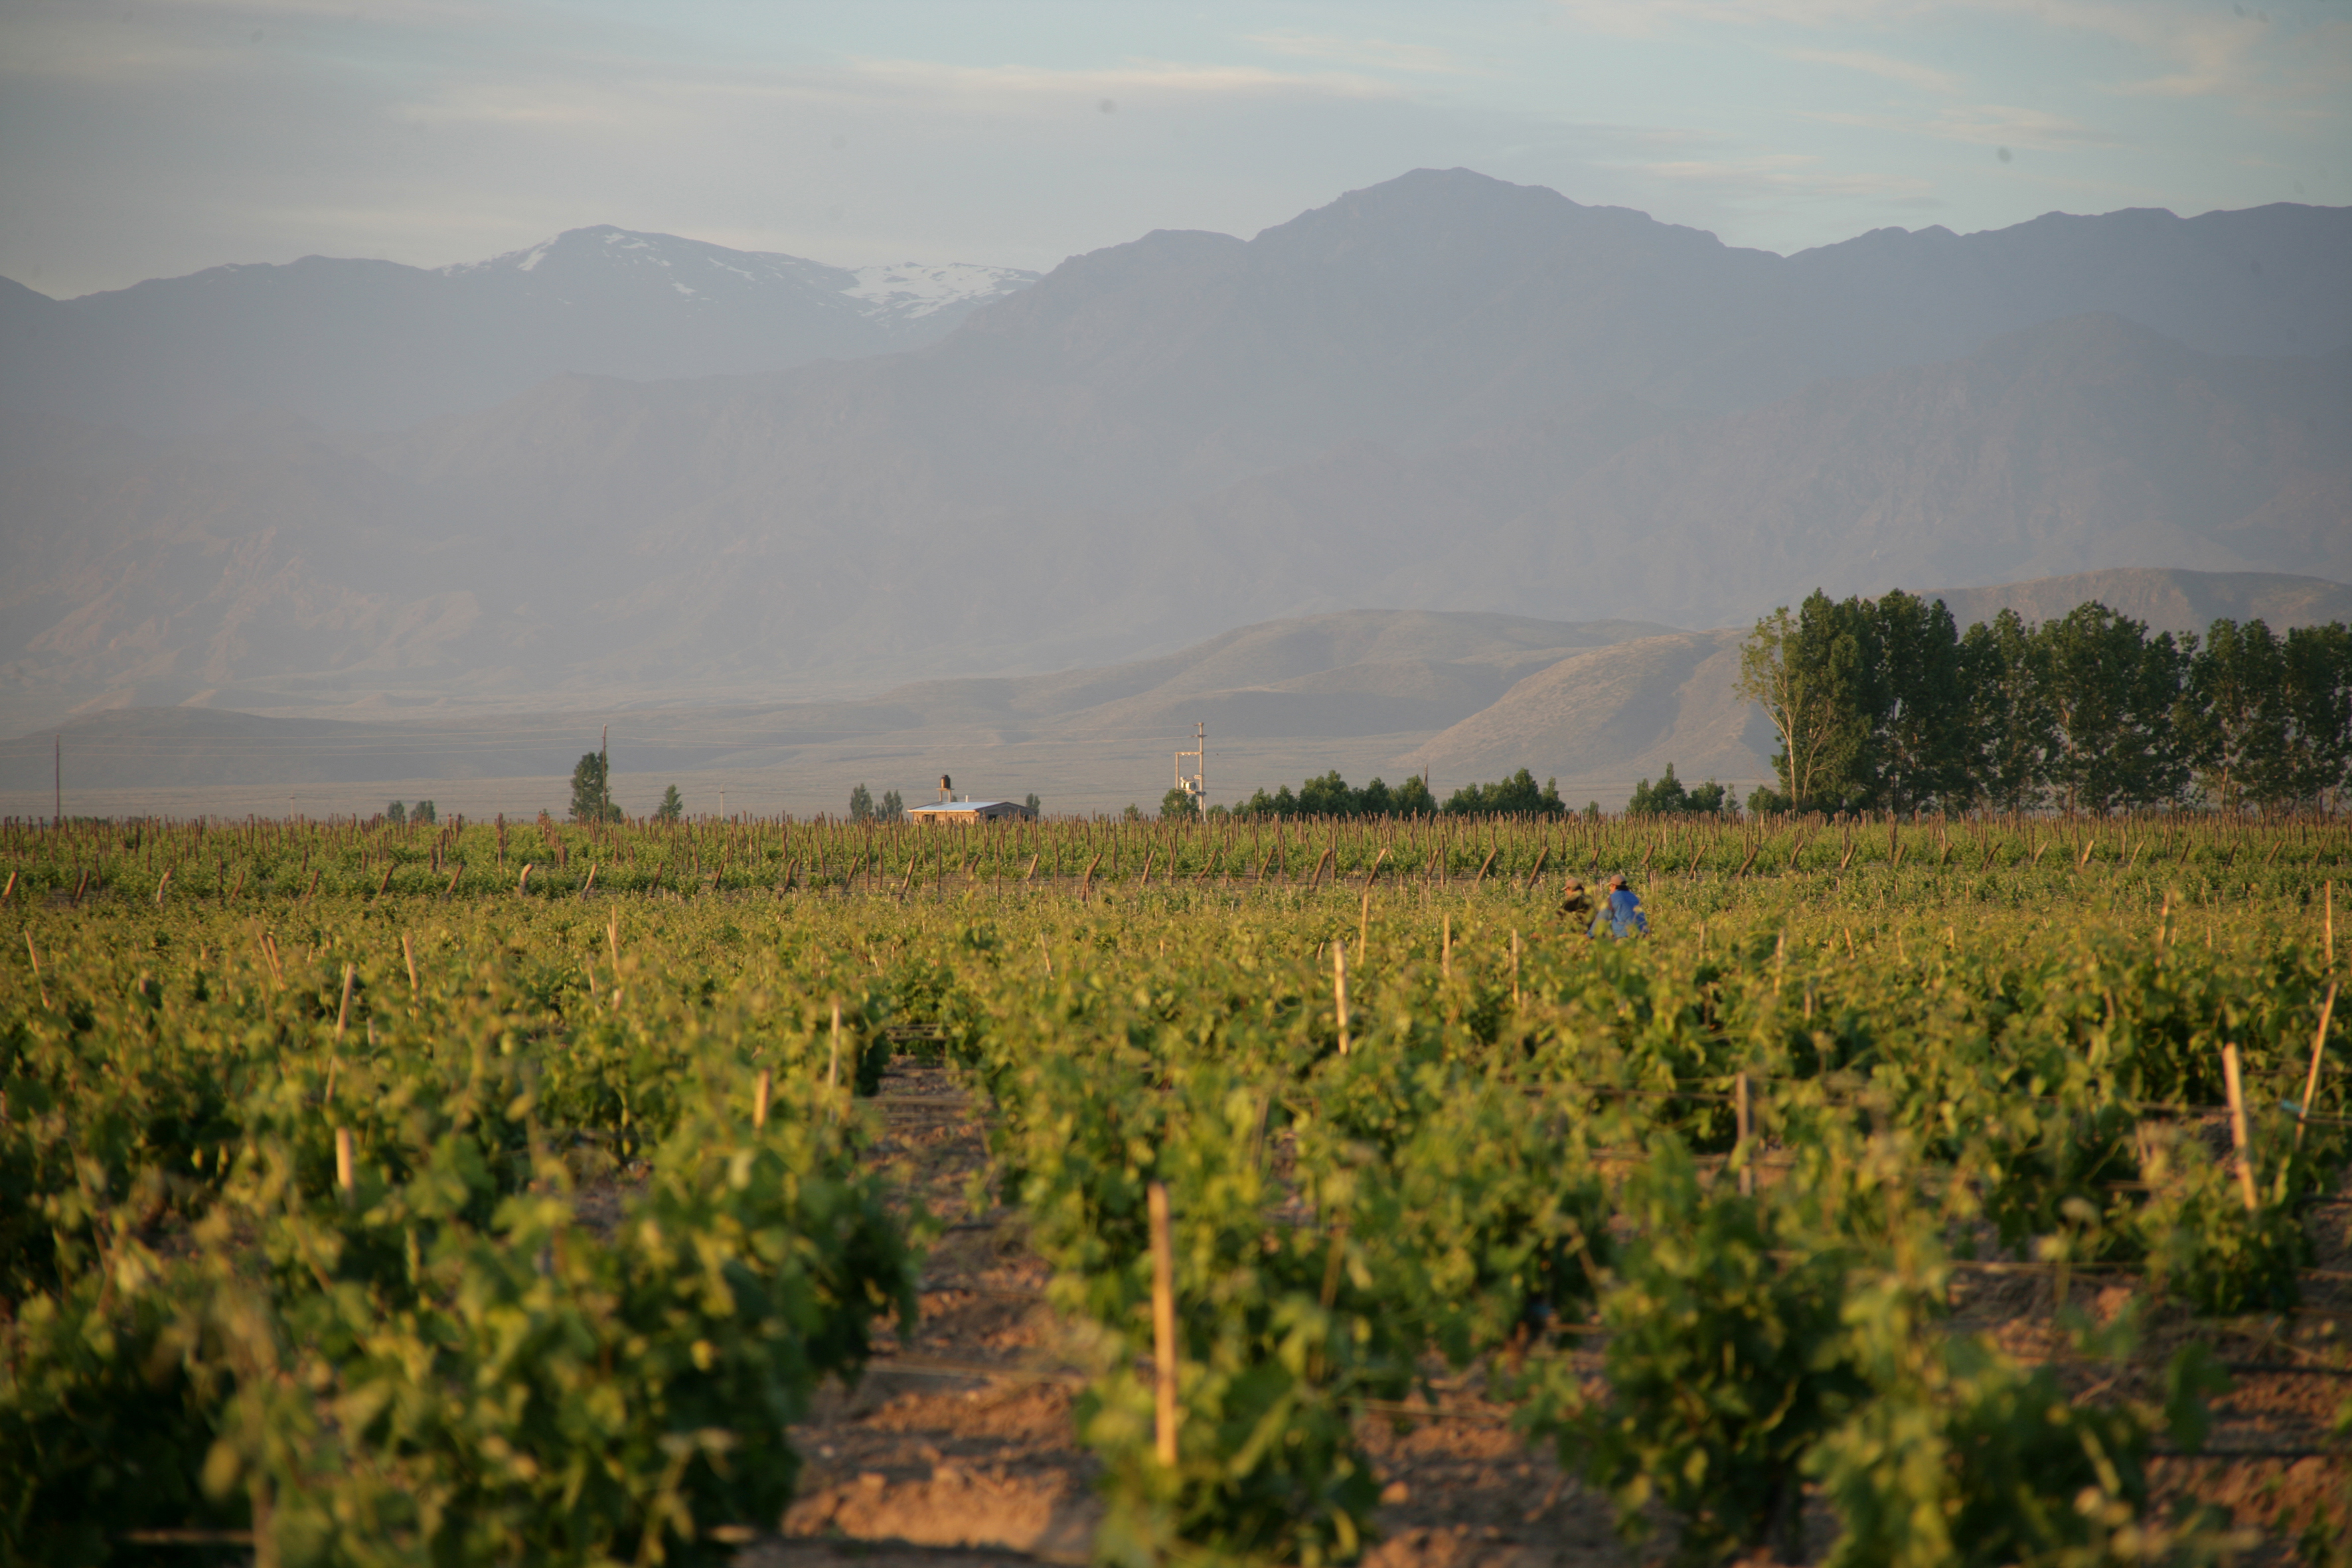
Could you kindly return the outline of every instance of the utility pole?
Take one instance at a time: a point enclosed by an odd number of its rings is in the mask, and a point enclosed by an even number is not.
[[[603,727],[599,755],[600,810],[600,823],[610,818],[609,764],[609,723]]]
[[[1175,753],[1175,787],[1184,790],[1190,798],[1197,817],[1205,815],[1205,724],[1196,722],[1196,745],[1192,751],[1180,751]],[[1187,774],[1181,765],[1187,758],[1192,759],[1196,765],[1192,774]]]
[[[53,810],[53,826],[61,826],[62,821],[61,756],[61,733],[53,735],[53,752],[55,793]]]

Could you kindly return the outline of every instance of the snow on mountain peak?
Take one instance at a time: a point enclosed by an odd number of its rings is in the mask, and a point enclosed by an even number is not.
[[[1027,288],[1039,275],[1023,269],[966,263],[928,264],[913,261],[846,269],[781,253],[743,251],[669,235],[632,231],[607,225],[572,229],[527,248],[436,269],[439,275],[494,286],[499,279],[511,279],[536,295],[557,289],[567,301],[583,287],[656,287],[664,295],[693,301],[698,310],[717,308],[721,297],[753,298],[770,289],[827,297],[896,337],[928,338],[947,328],[966,310]]]
[[[953,305],[980,302],[1020,290],[1036,280],[1037,273],[1014,268],[963,263],[931,265],[911,262],[853,268],[857,282],[842,291],[874,313],[887,314],[901,320],[916,320]]]

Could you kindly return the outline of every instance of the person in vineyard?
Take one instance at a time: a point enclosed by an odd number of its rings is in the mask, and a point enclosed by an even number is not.
[[[1582,931],[1590,937],[1596,912],[1591,897],[1580,878],[1570,873],[1565,879],[1561,902],[1559,907],[1559,914],[1571,929]]]
[[[1597,936],[1604,921],[1610,924],[1612,935],[1618,939],[1646,935],[1648,931],[1646,917],[1641,910],[1639,898],[1631,890],[1624,874],[1617,873],[1611,876],[1606,904],[1593,921],[1591,933]]]

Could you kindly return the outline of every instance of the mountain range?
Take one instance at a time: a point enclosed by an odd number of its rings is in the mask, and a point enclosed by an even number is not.
[[[1032,675],[1175,653],[1228,628],[1379,606],[1674,629],[1737,626],[1818,585],[1840,594],[1927,583],[1977,585],[2122,566],[2352,580],[2352,210],[2280,205],[2182,219],[2160,211],[2049,216],[1988,234],[1886,230],[1788,258],[1724,246],[1706,234],[1459,171],[1421,171],[1346,196],[1251,238],[1165,231],[1068,260],[1042,279],[948,279],[890,315],[846,275],[776,257],[760,289],[688,242],[590,229],[499,261],[397,283],[439,300],[497,285],[481,318],[425,304],[383,353],[490,331],[614,344],[605,374],[559,374],[485,409],[488,384],[456,352],[418,350],[377,379],[283,346],[366,340],[368,310],[318,300],[318,320],[167,304],[285,293],[302,268],[236,268],[121,291],[105,338],[52,376],[0,378],[0,731],[82,710],[188,704],[325,719],[853,700],[905,682]],[[707,308],[679,284],[867,336],[799,364],[733,328],[707,341],[782,367],[675,379],[703,341],[661,323]],[[155,365],[154,416],[102,416],[136,350]],[[200,430],[168,411],[211,404],[235,417]],[[877,341],[946,329],[928,343],[873,353]],[[393,405],[430,414],[387,429]]]
[[[944,335],[975,307],[1028,286],[1037,275],[1022,269],[964,264],[841,268],[784,255],[740,251],[685,238],[603,226],[570,230],[545,243],[482,261],[427,270],[384,261],[309,257],[287,265],[233,265],[61,301],[0,279],[0,407],[123,426],[157,436],[203,435],[289,413],[330,429],[380,430],[491,407],[562,373],[650,380],[776,370],[822,358],[845,359],[911,347]]]
[[[116,709],[0,745],[0,813],[46,816],[59,779],[68,811],[369,812],[391,798],[435,797],[446,811],[562,811],[571,766],[609,730],[616,799],[638,812],[679,783],[695,810],[838,811],[852,782],[919,796],[942,771],[982,793],[1040,793],[1057,812],[1151,805],[1169,780],[1173,751],[1206,724],[1212,800],[1227,803],[1336,768],[1354,782],[1424,773],[1443,793],[1527,766],[1580,799],[1622,803],[1636,780],[1674,766],[1690,783],[1711,776],[1744,788],[1769,778],[1773,737],[1760,712],[1732,695],[1740,631],[1686,632],[1632,621],[1571,623],[1472,612],[1358,610],[1238,627],[1166,656],[1044,676],[929,679],[856,700],[353,721],[183,707]],[[2037,620],[2095,596],[2170,631],[2202,630],[2216,615],[2285,626],[2352,618],[2352,586],[2287,576],[2131,570],[1942,594],[1966,624],[2007,606]]]

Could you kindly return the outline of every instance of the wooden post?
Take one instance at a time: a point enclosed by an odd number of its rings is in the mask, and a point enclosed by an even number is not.
[[[1164,1466],[1174,1468],[1179,1458],[1178,1354],[1173,1289],[1173,1265],[1169,1202],[1164,1184],[1152,1182],[1147,1191],[1151,1251],[1155,1384],[1155,1440],[1157,1458]]]
[[[583,900],[589,896],[593,888],[598,868],[593,861],[591,868],[577,896]]]
[[[402,945],[412,993],[412,1001],[417,999],[420,990],[410,934],[404,931],[402,936]]]
[[[396,863],[386,865],[385,870],[372,901],[381,900],[387,892],[396,868]]]
[[[463,863],[459,862],[456,866],[445,889],[444,898],[453,897],[465,869]]]
[[[1346,963],[1344,938],[1334,942],[1334,982],[1339,1054],[1348,1056],[1350,1050]]]
[[[840,1050],[840,1036],[841,1025],[840,1004],[837,998],[832,1002],[830,1044],[826,1087],[829,1092],[837,1087]]]
[[[159,907],[163,904],[167,889],[173,875],[171,869],[167,868],[158,882],[154,897],[154,902]]]
[[[1521,1004],[1520,979],[1521,942],[1519,933],[1516,929],[1511,931],[1511,965],[1513,1006],[1516,1010]]]
[[[2331,973],[2335,969],[2332,910],[2332,879],[2324,884],[2325,922],[2325,951],[2326,965]]]
[[[1359,955],[1368,948],[1367,931],[1370,893],[1381,867],[1390,856],[1390,847],[1382,847],[1368,871],[1360,917]]]
[[[1441,967],[1442,979],[1451,981],[1451,937],[1450,914],[1444,918],[1442,929]]]
[[[334,1129],[334,1143],[336,1168],[336,1182],[342,1203],[349,1205],[355,1200],[354,1149],[352,1133],[347,1126]]]
[[[1739,1190],[1742,1196],[1753,1196],[1755,1174],[1748,1158],[1752,1125],[1749,1074],[1743,1069],[1735,1078],[1735,1103],[1737,1125],[1737,1151],[1742,1161],[1739,1175]]]
[[[1081,888],[1080,891],[1082,903],[1090,902],[1090,890],[1091,879],[1103,857],[1098,851],[1087,864],[1082,876]]]
[[[344,968],[339,1009],[333,1039],[339,1044],[345,1036],[355,976],[355,965],[347,963]]]
[[[2305,1123],[2317,1092],[2323,1062],[2324,1048],[2332,1016],[2332,1008],[2337,994],[2337,983],[2331,981],[2315,1031],[2305,1088],[2298,1106],[2295,1144],[2299,1150],[2303,1140]]]
[[[25,932],[26,942],[44,1008],[51,1006],[50,999],[46,988],[46,983],[37,952],[29,930]]]
[[[2234,1042],[2224,1046],[2223,1063],[2233,1143],[2236,1152],[2241,1189],[2245,1206],[2250,1214],[2258,1211],[2259,1202],[2252,1162],[2248,1124],[2242,1095],[2239,1051]]]
[[[763,1129],[767,1120],[772,1089],[772,1069],[763,1067],[756,1076],[753,1091],[753,1123],[755,1130]]]

